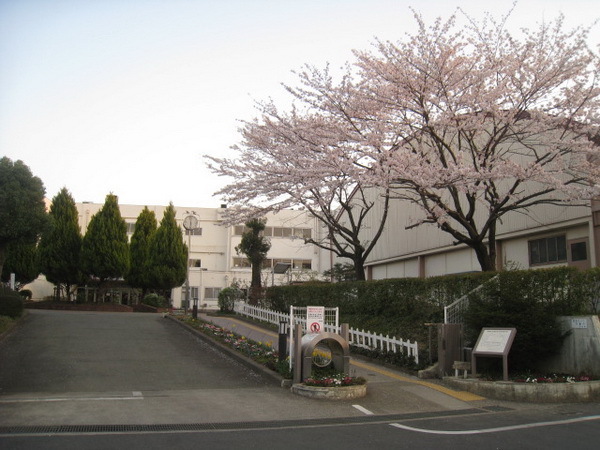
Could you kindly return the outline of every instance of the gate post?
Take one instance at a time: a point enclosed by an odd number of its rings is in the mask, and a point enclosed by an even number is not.
[[[462,324],[437,324],[438,338],[438,373],[441,378],[452,372],[454,361],[463,361],[463,339]]]

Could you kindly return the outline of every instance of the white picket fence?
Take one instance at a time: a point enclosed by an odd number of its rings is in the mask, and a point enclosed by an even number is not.
[[[418,365],[419,360],[418,343],[392,337],[386,336],[368,331],[349,328],[349,343],[355,346],[370,349],[375,349],[383,351],[400,352],[413,357]],[[241,301],[235,303],[234,311],[239,314],[252,318],[252,319],[278,325],[281,321],[289,323],[290,318],[289,314],[249,305]],[[325,324],[324,331],[339,334],[342,328]]]

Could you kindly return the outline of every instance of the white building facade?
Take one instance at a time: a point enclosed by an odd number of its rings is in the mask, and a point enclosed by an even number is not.
[[[235,249],[241,240],[243,226],[225,226],[223,220],[226,208],[175,207],[176,219],[182,230],[184,241],[189,249],[189,260],[188,279],[183,286],[173,289],[171,300],[174,308],[191,306],[195,298],[200,308],[214,309],[218,307],[218,295],[221,289],[235,284],[243,289],[249,287],[251,278],[251,269],[244,255],[238,255]],[[312,244],[305,244],[304,239],[318,236],[321,230],[316,219],[304,211],[286,210],[267,216],[265,235],[272,244],[262,271],[263,286],[267,286],[319,278],[322,273],[330,268],[328,254]],[[102,208],[103,204],[95,203],[77,203],[82,234],[84,235],[92,216]],[[140,205],[119,205],[121,215],[127,224],[129,239],[133,233],[137,218],[144,207]],[[273,268],[278,263],[287,263],[291,268],[284,274],[273,274]],[[148,206],[148,209],[154,212],[159,223],[164,214],[165,206]],[[185,230],[184,221],[187,216],[193,217],[193,229]],[[189,292],[185,289],[189,282]]]

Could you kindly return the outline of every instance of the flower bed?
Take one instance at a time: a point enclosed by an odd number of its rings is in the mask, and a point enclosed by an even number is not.
[[[209,336],[255,361],[280,374],[285,378],[291,378],[289,371],[289,362],[284,361],[280,363],[278,352],[274,350],[270,342],[264,343],[260,342],[256,342],[245,337],[208,322],[186,316],[176,317],[176,319]]]
[[[344,374],[337,374],[337,375],[321,377],[312,377],[305,380],[304,384],[308,386],[323,387],[340,387],[366,384],[366,380],[362,377],[351,377]]]

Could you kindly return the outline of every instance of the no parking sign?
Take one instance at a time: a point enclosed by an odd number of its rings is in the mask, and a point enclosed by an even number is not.
[[[307,306],[307,332],[315,334],[320,333],[324,331],[324,326],[325,306]]]

